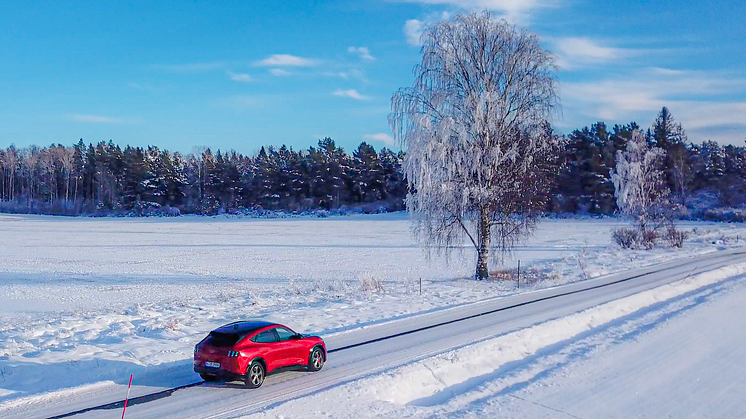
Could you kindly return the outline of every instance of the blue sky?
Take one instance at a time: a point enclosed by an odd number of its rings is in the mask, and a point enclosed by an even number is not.
[[[61,143],[70,145],[82,137],[87,143],[105,140],[140,146],[153,145],[187,153],[196,145],[253,153],[262,145],[273,144],[305,148],[327,135],[349,150],[366,140],[377,148],[391,146],[387,121],[391,93],[412,82],[412,67],[419,61],[418,31],[425,23],[461,12],[487,8],[539,34],[546,46],[558,56],[562,112],[554,123],[562,133],[603,119],[609,124],[636,121],[647,128],[662,105],[668,106],[696,143],[708,139],[743,145],[746,133],[746,7],[742,0],[708,1],[477,0],[367,1],[176,1],[172,2],[110,1],[45,2],[8,0],[0,2],[0,146]]]

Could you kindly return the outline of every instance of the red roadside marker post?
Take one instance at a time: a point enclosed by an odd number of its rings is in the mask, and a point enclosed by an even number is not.
[[[132,383],[133,378],[133,374],[131,373],[129,381],[127,395],[125,399],[123,408],[122,419],[124,419],[127,405],[128,400]]]

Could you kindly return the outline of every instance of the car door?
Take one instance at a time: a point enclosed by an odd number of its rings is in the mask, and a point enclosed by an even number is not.
[[[295,338],[297,334],[288,328],[282,327],[277,327],[276,331],[278,335],[279,343],[282,347],[281,352],[286,361],[285,365],[302,365],[306,364],[307,360],[306,346],[302,340]]]
[[[284,366],[285,356],[283,353],[283,348],[279,340],[275,328],[271,328],[257,334],[257,335],[252,338],[252,341],[260,346],[262,355],[267,364],[268,371]]]

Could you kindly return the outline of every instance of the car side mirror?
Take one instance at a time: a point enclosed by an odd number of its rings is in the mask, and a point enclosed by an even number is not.
[[[289,338],[292,340],[298,340],[302,338],[302,335],[297,333],[293,335]]]

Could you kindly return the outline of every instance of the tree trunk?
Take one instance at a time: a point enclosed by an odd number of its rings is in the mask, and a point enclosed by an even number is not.
[[[79,176],[76,172],[75,186],[74,190],[74,194],[73,201],[75,210],[77,213],[77,194],[78,188]]]
[[[488,261],[490,242],[490,220],[489,213],[486,209],[482,209],[480,212],[478,240],[478,256],[476,272],[476,280],[482,280],[487,279],[489,275],[488,268]]]

